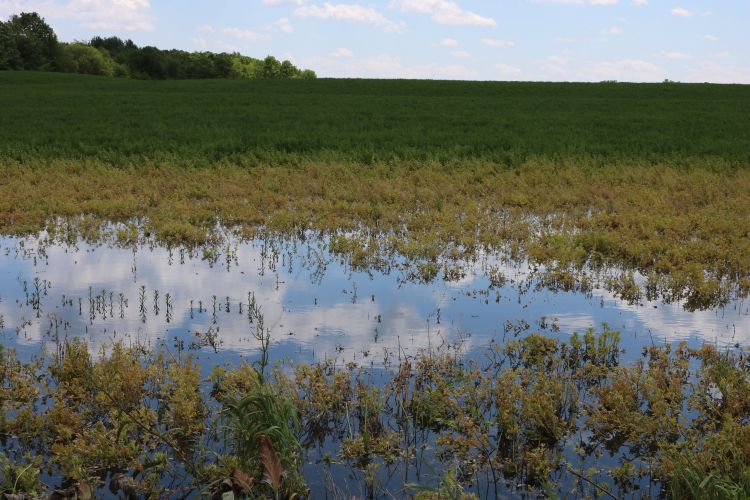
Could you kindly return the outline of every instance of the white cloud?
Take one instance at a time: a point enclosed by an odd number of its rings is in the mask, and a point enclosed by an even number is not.
[[[562,66],[555,64],[544,64],[541,68],[543,73],[557,77],[565,77],[570,73],[567,69]]]
[[[253,41],[271,39],[270,35],[258,33],[250,30],[245,30],[237,28],[227,27],[221,30],[221,32],[232,37],[242,39]]]
[[[342,47],[337,49],[333,52],[328,55],[331,57],[337,58],[341,57],[345,57],[347,58],[353,56],[353,52],[349,49],[345,48]]]
[[[201,49],[205,50],[208,46],[208,44],[207,40],[201,37],[197,37],[192,39],[193,43],[198,47]]]
[[[711,34],[705,34],[704,36],[703,34],[703,39],[709,41],[717,41],[720,39],[716,36]]]
[[[450,47],[455,47],[459,45],[458,41],[452,38],[443,38],[440,44],[443,46]]]
[[[9,0],[0,0],[0,21],[5,22],[6,18],[13,14],[16,14],[24,9],[18,6],[21,2]]]
[[[719,52],[711,53],[711,57],[717,59],[729,59],[733,57],[732,53],[731,53],[727,51],[723,51]]]
[[[271,25],[276,28],[285,33],[293,33],[294,29],[290,22],[288,18],[280,18]]]
[[[532,0],[533,3],[563,4],[566,5],[597,5],[602,6],[615,5],[619,3],[619,0]]]
[[[301,5],[305,3],[305,0],[263,0],[263,4],[268,5],[279,5],[286,4]]]
[[[421,79],[457,79],[466,80],[475,79],[479,76],[476,71],[459,64],[438,65],[433,63],[410,66],[403,63],[400,58],[386,54],[382,54],[375,57],[363,59],[359,58],[318,58],[300,61],[301,66],[313,68],[319,76],[355,77],[364,78],[398,78]]]
[[[77,22],[82,27],[93,30],[122,30],[126,31],[154,29],[154,16],[150,13],[151,5],[149,0],[71,0],[67,1],[53,0],[18,0],[14,1],[0,1],[0,14],[14,14],[33,11],[51,19],[71,19]]]
[[[562,65],[567,64],[568,60],[564,57],[560,56],[551,56],[547,58],[550,62],[556,65]]]
[[[213,33],[214,31],[214,30],[213,26],[209,25],[205,25],[200,28],[200,31],[209,33]]]
[[[666,59],[673,60],[687,60],[692,58],[691,55],[679,52],[675,52],[665,51],[666,52],[661,52],[661,56]]]
[[[349,21],[367,24],[389,31],[398,31],[404,28],[403,24],[397,23],[387,18],[381,13],[373,7],[367,7],[357,4],[333,4],[326,2],[322,6],[316,5],[308,5],[299,7],[295,11],[296,15],[302,17],[310,17],[322,19],[341,21]]]
[[[632,4],[634,5],[643,6],[641,5],[646,5],[648,4],[648,0],[632,0]]]
[[[496,39],[488,38],[483,38],[481,42],[485,45],[495,47],[509,47],[514,46],[514,42],[509,40]]]
[[[519,77],[522,73],[521,69],[513,66],[501,63],[497,63],[492,66],[499,72],[501,76],[506,77]]]
[[[687,9],[681,7],[678,7],[671,9],[671,14],[675,16],[682,17],[689,17],[693,16],[693,12]]]
[[[612,26],[601,31],[601,34],[611,36],[617,36],[623,34],[623,30],[621,27],[617,26]]]
[[[212,43],[216,48],[223,52],[240,52],[241,48],[240,46],[222,40],[218,40]]]
[[[73,11],[73,17],[79,19],[82,25],[91,29],[154,30],[153,22],[154,18],[149,12],[151,6],[149,0],[72,0],[67,7]]]
[[[452,50],[454,51],[450,51],[450,55],[456,58],[465,59],[471,58],[471,54],[469,52],[461,50]]]
[[[415,12],[430,15],[432,20],[440,24],[453,25],[496,26],[496,21],[491,18],[482,16],[474,12],[462,9],[456,2],[449,0],[392,0],[390,5],[406,12]]]
[[[666,72],[661,68],[648,61],[628,59],[617,61],[605,61],[597,63],[585,74],[587,79],[598,80],[611,80],[634,81],[640,82],[645,81],[662,81],[666,76]]]
[[[689,81],[702,82],[708,81],[716,83],[739,83],[746,84],[750,83],[750,68],[724,64],[713,61],[702,61],[694,66],[688,76]]]

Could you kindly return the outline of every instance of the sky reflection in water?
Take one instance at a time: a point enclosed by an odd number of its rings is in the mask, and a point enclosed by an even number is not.
[[[468,355],[479,358],[491,340],[509,338],[506,325],[530,324],[528,332],[539,332],[566,340],[572,332],[607,323],[621,333],[626,360],[638,356],[643,345],[684,340],[695,346],[705,341],[722,345],[750,344],[750,311],[747,303],[738,302],[719,310],[687,312],[678,304],[646,303],[632,306],[597,288],[592,294],[538,290],[528,284],[526,268],[502,267],[508,282],[500,289],[490,289],[485,269],[496,262],[484,257],[467,269],[466,277],[456,282],[445,282],[439,277],[431,284],[408,282],[404,271],[396,268],[387,273],[353,271],[318,241],[232,243],[213,263],[199,252],[191,257],[186,251],[144,247],[134,249],[80,244],[76,247],[38,245],[36,239],[1,238],[0,261],[0,314],[3,344],[17,348],[23,358],[39,353],[41,346],[54,353],[55,338],[85,337],[94,351],[118,339],[198,354],[205,371],[217,363],[233,363],[256,354],[258,346],[246,315],[249,295],[253,293],[271,330],[273,358],[305,362],[334,358],[341,362],[382,365],[384,359],[447,343],[461,342]],[[216,352],[195,334],[218,330]]]

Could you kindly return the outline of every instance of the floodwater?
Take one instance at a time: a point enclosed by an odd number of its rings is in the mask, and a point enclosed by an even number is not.
[[[398,262],[385,271],[352,270],[343,260],[328,253],[324,240],[231,242],[218,250],[191,252],[154,246],[127,248],[103,245],[48,245],[43,238],[0,238],[0,341],[15,348],[23,358],[38,354],[42,348],[53,353],[56,344],[74,336],[85,337],[94,352],[116,340],[166,348],[179,354],[191,352],[198,356],[205,371],[217,363],[232,363],[256,354],[259,347],[247,315],[249,301],[255,300],[260,307],[270,330],[272,358],[308,362],[330,359],[379,366],[401,353],[412,354],[418,349],[459,343],[468,356],[478,357],[492,340],[500,342],[511,333],[539,332],[565,340],[571,335],[605,323],[622,334],[623,362],[638,355],[644,345],[685,340],[694,347],[706,341],[723,346],[750,345],[750,303],[736,302],[717,310],[688,312],[678,303],[645,302],[631,305],[598,287],[589,293],[553,291],[539,287],[526,266],[503,264],[487,255],[463,266],[463,278],[445,282],[440,273],[432,283],[416,283]],[[499,268],[506,279],[501,287],[490,287],[487,268]]]
[[[688,312],[679,304],[645,303],[629,304],[598,287],[587,293],[554,291],[541,287],[528,265],[506,263],[497,257],[483,255],[463,266],[450,282],[440,274],[429,284],[413,280],[408,268],[398,261],[378,271],[355,269],[327,250],[326,242],[319,239],[231,241],[223,247],[194,250],[170,249],[153,245],[125,248],[112,245],[50,245],[43,234],[35,238],[0,237],[0,343],[13,348],[26,360],[45,351],[52,353],[68,338],[84,337],[95,355],[116,340],[168,350],[177,356],[195,355],[206,375],[216,364],[231,365],[256,358],[260,348],[248,316],[248,305],[254,301],[261,309],[266,327],[270,328],[272,361],[313,362],[332,358],[338,365],[349,362],[380,368],[420,350],[450,346],[479,361],[491,342],[535,332],[567,340],[572,333],[601,328],[603,323],[620,332],[624,364],[640,355],[643,346],[684,341],[695,347],[705,342],[725,346],[750,345],[750,305],[739,301],[717,310]],[[305,466],[305,476],[316,497],[326,494],[321,458],[327,446],[313,453]],[[420,479],[412,469],[405,475],[384,469],[379,480],[393,491],[404,491],[404,481]],[[349,468],[333,465],[332,480],[338,484],[357,483]]]

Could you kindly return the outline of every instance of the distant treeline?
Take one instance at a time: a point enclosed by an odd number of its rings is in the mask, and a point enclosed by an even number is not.
[[[244,79],[251,78],[316,78],[312,70],[301,70],[287,60],[281,62],[271,55],[262,60],[233,53],[192,52],[178,50],[162,50],[152,46],[139,47],[130,40],[123,40],[117,37],[95,37],[88,42],[60,43],[52,28],[36,13],[23,13],[9,17],[7,22],[0,21],[0,70],[27,70],[52,71],[144,79],[201,79],[224,78]]]

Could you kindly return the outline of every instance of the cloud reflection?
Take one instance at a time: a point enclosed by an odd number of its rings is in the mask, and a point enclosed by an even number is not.
[[[162,248],[128,249],[80,245],[78,249],[50,246],[40,255],[33,239],[2,238],[0,242],[5,250],[0,256],[0,311],[4,332],[3,343],[30,351],[42,345],[54,350],[54,335],[86,337],[94,351],[116,339],[174,348],[181,343],[186,350],[195,339],[195,331],[219,330],[219,353],[253,356],[258,347],[246,314],[249,294],[254,295],[271,330],[273,355],[303,362],[335,357],[342,362],[380,363],[385,353],[411,352],[461,338],[467,351],[479,351],[493,339],[502,340],[505,322],[523,320],[531,324],[530,331],[540,331],[544,323],[556,323],[561,337],[605,323],[623,331],[623,347],[637,353],[642,345],[655,340],[750,344],[750,315],[746,305],[734,304],[724,310],[687,312],[678,304],[630,305],[599,289],[592,296],[578,293],[524,290],[517,284],[528,278],[528,271],[482,256],[459,282],[405,283],[398,273],[385,274],[354,272],[326,253],[318,243],[270,244],[260,241],[230,245],[228,256],[213,263]],[[492,264],[510,279],[501,289],[488,290],[489,282],[483,270]],[[35,278],[52,284],[35,309],[33,299]],[[167,307],[166,295],[170,296],[171,309]]]

